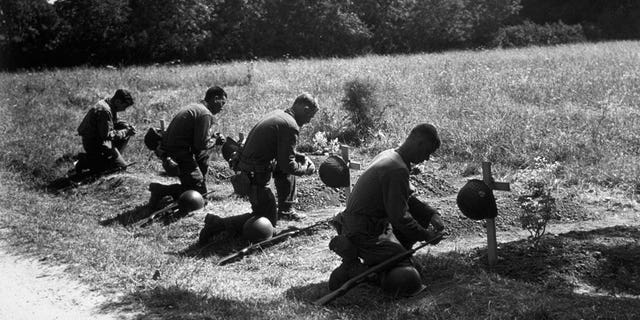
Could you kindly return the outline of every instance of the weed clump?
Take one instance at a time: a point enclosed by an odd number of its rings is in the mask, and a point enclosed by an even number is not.
[[[359,146],[374,136],[380,131],[385,130],[384,114],[385,108],[379,95],[377,84],[372,80],[360,78],[347,82],[344,86],[344,91],[345,95],[342,101],[342,108],[348,113],[347,117],[348,123],[340,135],[345,142]]]
[[[557,176],[561,165],[557,162],[550,163],[545,157],[536,157],[531,165],[527,168],[518,172],[514,177],[517,187],[519,196],[517,198],[523,211],[520,220],[522,228],[530,233],[529,239],[531,240],[534,248],[538,247],[542,238],[545,233],[548,223],[552,218],[557,218],[558,212],[556,201],[560,195],[559,190],[560,181]]]

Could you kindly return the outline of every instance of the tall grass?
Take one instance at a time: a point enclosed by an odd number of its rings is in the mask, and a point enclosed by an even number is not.
[[[302,132],[302,141],[308,140],[329,121],[346,117],[345,111],[340,107],[344,98],[344,84],[359,79],[369,79],[377,84],[379,103],[385,106],[385,120],[388,124],[384,139],[376,140],[363,147],[377,149],[390,147],[400,142],[412,126],[420,122],[432,122],[440,129],[444,143],[438,155],[446,161],[465,162],[486,159],[510,168],[519,168],[538,155],[560,162],[567,168],[566,176],[571,183],[596,183],[608,186],[619,186],[633,190],[639,173],[640,125],[640,68],[637,41],[552,47],[403,56],[370,56],[352,59],[239,62],[222,65],[203,65],[168,67],[138,67],[116,70],[90,69],[55,70],[47,72],[0,74],[3,89],[1,131],[2,163],[38,178],[56,176],[55,160],[64,154],[78,152],[81,146],[74,130],[88,107],[120,86],[133,90],[136,106],[122,115],[139,128],[157,124],[160,118],[169,119],[181,105],[200,100],[207,87],[214,84],[222,85],[229,93],[229,103],[218,117],[218,130],[231,134],[246,132],[266,111],[288,107],[299,92],[307,91],[317,96],[322,106],[321,114]],[[143,157],[142,144],[134,144],[128,156],[135,159]]]

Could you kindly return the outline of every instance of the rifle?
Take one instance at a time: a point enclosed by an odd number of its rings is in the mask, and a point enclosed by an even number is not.
[[[138,162],[133,162],[122,166],[112,168],[102,171],[90,173],[88,175],[84,175],[81,173],[77,173],[73,175],[66,178],[68,185],[61,188],[54,188],[56,192],[62,192],[88,184],[93,182],[99,178],[99,177],[114,174],[118,172],[126,170],[127,168],[136,164]]]
[[[364,272],[345,282],[342,286],[317,300],[312,303],[321,306],[326,304],[338,297],[344,294],[357,285],[365,281],[368,276],[391,267],[398,262],[414,254],[418,250],[430,244],[439,242],[443,237],[443,233],[438,233],[432,238],[424,242],[414,249],[398,254],[368,269]]]
[[[309,226],[303,228],[291,227],[283,231],[277,235],[270,238],[254,244],[252,244],[238,251],[220,259],[217,263],[218,266],[224,265],[241,259],[246,256],[259,249],[263,249],[286,240],[287,239],[308,231],[319,226],[323,224],[329,223],[332,221],[333,217],[332,218],[320,221]]]
[[[146,219],[141,220],[142,222],[138,221],[138,222],[134,224],[134,226],[145,227],[146,227],[152,224],[155,220],[159,220],[161,216],[168,212],[172,212],[179,207],[177,200],[174,200],[172,203],[165,207],[161,209],[154,212]],[[214,191],[210,191],[203,194],[203,198],[207,198],[205,197],[213,192]]]

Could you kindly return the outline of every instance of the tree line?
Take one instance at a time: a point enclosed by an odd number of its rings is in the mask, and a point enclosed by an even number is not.
[[[640,1],[630,0],[304,0],[58,0],[51,3],[46,0],[0,0],[0,68],[7,69],[85,65],[117,65],[163,63],[172,61],[191,62],[218,61],[261,58],[350,56],[368,53],[381,54],[427,52],[457,49],[542,45],[582,41],[614,39],[636,39],[640,37]]]

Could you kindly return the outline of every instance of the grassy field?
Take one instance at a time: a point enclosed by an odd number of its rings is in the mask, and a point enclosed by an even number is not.
[[[103,292],[121,294],[118,300],[104,309],[137,311],[140,318],[179,319],[253,318],[276,319],[513,319],[569,319],[592,318],[596,308],[602,317],[624,319],[640,312],[636,300],[582,297],[479,269],[476,253],[463,250],[435,256],[419,255],[419,265],[429,270],[430,295],[419,299],[394,300],[371,288],[359,288],[328,308],[315,307],[309,302],[327,292],[326,283],[330,272],[340,261],[326,247],[332,231],[324,229],[312,236],[298,238],[232,265],[216,268],[214,261],[242,243],[223,242],[222,249],[198,252],[192,248],[206,212],[228,215],[249,211],[248,202],[233,196],[229,184],[213,177],[208,181],[218,197],[203,210],[176,223],[140,229],[98,222],[140,209],[148,199],[147,183],[170,180],[157,174],[161,167],[142,143],[143,131],[163,118],[168,121],[181,105],[200,100],[209,85],[222,85],[229,94],[229,102],[217,119],[217,131],[232,135],[247,131],[268,110],[288,107],[299,92],[308,91],[317,97],[322,108],[315,120],[302,129],[301,143],[310,143],[315,132],[336,130],[347,113],[340,108],[346,82],[356,80],[373,84],[378,102],[384,106],[385,134],[355,150],[355,156],[365,162],[377,151],[397,145],[415,124],[428,121],[438,127],[444,143],[433,160],[441,176],[459,176],[465,166],[485,160],[493,161],[498,178],[505,180],[539,156],[561,163],[562,186],[578,194],[604,189],[613,190],[632,200],[640,193],[640,42],[614,42],[554,47],[402,56],[371,56],[352,59],[237,62],[219,65],[129,67],[115,70],[89,68],[0,74],[0,164],[0,233],[18,252],[56,263],[67,263],[69,271]],[[72,165],[64,157],[82,151],[76,129],[87,108],[119,87],[130,88],[136,101],[135,107],[120,115],[140,129],[124,158],[138,163],[127,173],[104,179],[63,196],[46,193],[42,186],[65,173]],[[211,165],[221,167],[225,164],[214,155]]]

